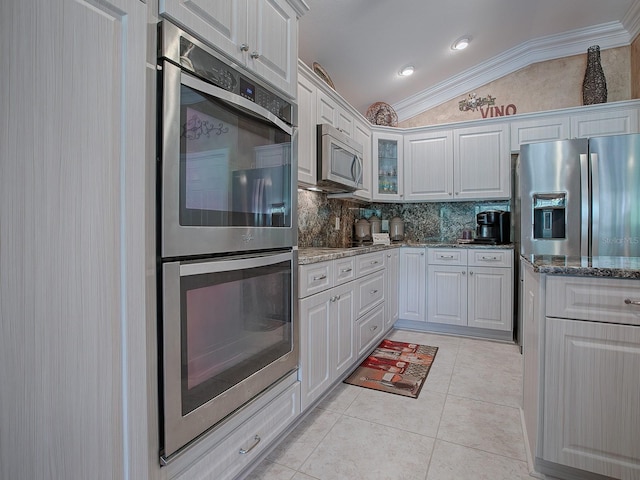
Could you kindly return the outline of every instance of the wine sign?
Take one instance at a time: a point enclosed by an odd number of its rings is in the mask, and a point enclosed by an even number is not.
[[[517,108],[514,104],[502,105],[496,105],[496,98],[489,95],[485,97],[478,97],[476,93],[470,93],[466,99],[459,101],[459,111],[471,111],[475,112],[479,110],[483,118],[492,118],[504,116],[515,115],[517,112]]]

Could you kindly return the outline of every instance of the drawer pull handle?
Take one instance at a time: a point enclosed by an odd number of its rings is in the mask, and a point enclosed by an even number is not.
[[[497,261],[500,259],[496,256],[491,257],[487,256],[484,256],[480,259],[488,261]]]
[[[323,274],[323,275],[315,277],[313,277],[313,281],[323,280],[327,278],[327,276]]]
[[[352,271],[352,268],[344,268],[346,269],[342,269],[341,272],[342,273],[348,273]]]
[[[440,255],[439,258],[442,259],[454,259],[454,256],[452,255]]]
[[[377,260],[373,260],[375,261],[371,261],[371,265],[375,265],[379,263]]]
[[[628,305],[640,305],[640,301],[635,301],[628,298],[624,300],[624,303]]]
[[[371,327],[370,326],[370,331],[374,332],[374,331],[378,329],[378,326],[376,325]]]
[[[379,290],[375,289],[370,291],[370,295],[375,295],[378,291]]]
[[[242,448],[239,450],[239,454],[243,455],[247,454],[259,444],[261,440],[260,436],[256,434],[254,438],[254,443],[247,449]]]

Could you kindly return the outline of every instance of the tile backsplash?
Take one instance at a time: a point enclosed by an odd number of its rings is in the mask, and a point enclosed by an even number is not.
[[[298,190],[298,246],[303,247],[351,247],[354,222],[362,217],[368,218],[373,212],[379,212],[382,220],[388,220],[395,216],[400,216],[404,219],[405,240],[419,242],[437,241],[441,242],[455,241],[460,235],[461,230],[465,228],[476,228],[476,214],[482,211],[494,209],[499,210],[510,210],[510,201],[482,202],[402,203],[375,203],[364,205],[341,199],[331,199],[322,193],[303,190]],[[340,220],[336,230],[336,218]]]

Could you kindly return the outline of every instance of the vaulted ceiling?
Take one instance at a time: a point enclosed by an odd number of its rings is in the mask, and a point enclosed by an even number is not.
[[[374,102],[382,101],[392,105],[402,120],[470,91],[487,83],[536,62],[584,53],[589,46],[597,44],[603,49],[629,45],[640,29],[640,0],[348,0],[305,0],[310,9],[301,19],[299,25],[299,56],[309,67],[316,61],[329,74],[337,90],[350,104],[363,113]],[[461,51],[453,51],[450,46],[463,35],[471,39],[469,47]],[[414,65],[415,73],[407,78],[397,74],[405,65]]]

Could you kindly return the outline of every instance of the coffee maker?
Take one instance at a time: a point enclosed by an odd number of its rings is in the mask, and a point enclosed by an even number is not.
[[[477,214],[476,218],[477,222],[475,243],[496,244],[505,244],[510,242],[510,231],[511,227],[510,216],[510,212],[498,210],[489,210]]]

